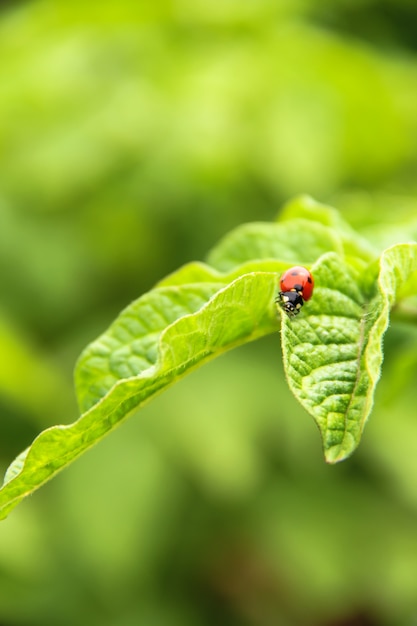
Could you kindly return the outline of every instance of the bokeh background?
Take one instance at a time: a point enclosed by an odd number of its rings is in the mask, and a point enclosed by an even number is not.
[[[417,238],[417,4],[411,0],[158,0],[26,1],[0,2],[0,469],[4,469],[43,427],[73,421],[78,415],[72,381],[74,362],[84,346],[106,328],[120,309],[184,262],[202,258],[223,234],[244,221],[274,219],[283,203],[295,194],[307,193],[342,210],[345,219],[380,245]],[[333,468],[324,465],[316,426],[291,396],[283,377],[278,334],[230,353],[181,381],[13,512],[0,526],[0,626],[213,626],[417,626],[417,332],[411,325],[394,323],[385,340],[385,365],[372,416],[360,448],[350,460]]]

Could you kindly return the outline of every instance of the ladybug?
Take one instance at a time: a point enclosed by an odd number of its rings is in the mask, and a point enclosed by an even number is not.
[[[295,266],[285,271],[280,280],[280,290],[277,301],[286,313],[291,317],[298,315],[305,301],[309,300],[312,296],[314,284],[313,276],[307,269],[301,266]]]

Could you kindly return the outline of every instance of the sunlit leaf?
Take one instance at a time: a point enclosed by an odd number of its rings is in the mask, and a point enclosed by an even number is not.
[[[327,254],[313,267],[316,284],[314,298],[304,306],[303,315],[291,321],[283,315],[282,340],[285,367],[289,384],[295,396],[314,418],[321,432],[325,457],[330,464],[339,461],[350,455],[358,445],[367,419],[372,407],[375,389],[380,373],[383,356],[382,342],[389,320],[389,313],[397,294],[417,270],[417,244],[400,244],[385,251],[381,257],[373,293],[368,290],[369,276],[361,283],[361,277],[345,264],[334,254]]]
[[[131,413],[193,369],[232,348],[278,330],[279,322],[275,304],[278,274],[295,262],[310,265],[315,279],[315,292],[296,318],[290,319],[282,312],[282,343],[285,369],[290,389],[319,425],[326,461],[333,463],[349,456],[357,446],[371,409],[382,360],[382,338],[388,324],[389,312],[399,298],[415,295],[417,290],[417,244],[400,244],[385,251],[378,261],[371,247],[344,223],[335,211],[301,197],[286,207],[280,222],[247,224],[230,233],[212,252],[209,258],[211,265],[191,263],[179,269],[125,309],[107,331],[87,347],[78,361],[75,380],[82,415],[75,423],[65,426],[54,426],[42,432],[8,469],[4,485],[0,492],[0,516],[4,517],[19,501],[51,478],[117,426]]]
[[[232,281],[226,287],[220,283],[207,283],[157,288],[128,307],[108,330],[83,353],[78,364],[76,378],[80,404],[85,412],[76,423],[66,426],[56,426],[46,430],[38,436],[28,450],[16,460],[9,469],[6,476],[7,481],[0,491],[0,516],[4,517],[25,496],[44,483],[115,428],[127,415],[192,369],[231,348],[278,330],[278,324],[274,303],[276,288],[276,274],[272,272],[252,272]]]

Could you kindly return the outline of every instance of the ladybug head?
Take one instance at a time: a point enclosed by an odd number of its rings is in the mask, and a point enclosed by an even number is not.
[[[279,298],[280,304],[284,311],[291,317],[298,315],[304,303],[304,301],[300,293],[296,291],[287,291],[285,292],[279,292]]]

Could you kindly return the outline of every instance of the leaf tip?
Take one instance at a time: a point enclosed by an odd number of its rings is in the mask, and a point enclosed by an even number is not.
[[[324,450],[324,454],[325,462],[330,465],[334,465],[345,460],[350,457],[356,447],[356,445],[351,446],[347,448],[346,445],[342,445],[338,444]]]

